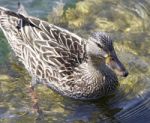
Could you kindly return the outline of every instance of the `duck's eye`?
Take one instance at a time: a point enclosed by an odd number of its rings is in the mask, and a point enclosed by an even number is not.
[[[98,43],[96,43],[99,48],[102,48],[102,46]]]

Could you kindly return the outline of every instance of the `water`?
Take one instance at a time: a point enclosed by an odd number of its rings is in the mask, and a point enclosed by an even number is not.
[[[149,0],[125,0],[91,0],[91,2],[87,0],[83,1],[78,0],[64,0],[65,6],[60,6],[56,4],[57,0],[53,1],[47,0],[25,0],[27,1],[19,0],[24,4],[27,9],[29,14],[48,20],[53,23],[60,25],[86,38],[91,32],[99,30],[106,31],[110,33],[114,39],[115,48],[119,58],[126,66],[130,74],[127,78],[120,78],[120,86],[115,95],[107,97],[94,101],[79,101],[65,98],[42,86],[38,86],[37,90],[39,101],[39,107],[43,110],[44,116],[39,116],[33,112],[31,98],[29,95],[28,90],[29,83],[31,79],[20,63],[15,58],[3,34],[0,31],[0,122],[5,123],[30,123],[34,122],[43,123],[84,123],[130,123],[134,122],[139,123],[150,123],[150,91],[150,49],[150,4]],[[16,8],[17,0],[0,0],[0,5],[15,10]],[[57,12],[53,9],[54,5],[58,11]],[[60,12],[63,8],[65,13]],[[68,9],[69,5],[73,9]],[[75,2],[77,3],[75,7]]]
[[[39,0],[19,0],[22,4],[26,7],[29,14],[32,15],[39,17],[40,15],[40,17],[44,17],[52,10],[53,6],[57,4],[57,2],[60,2],[60,0],[41,0],[43,1]],[[18,2],[18,0],[10,0],[12,1],[8,0],[0,0],[0,5],[10,9],[16,10],[17,8],[17,6],[16,6]],[[67,4],[71,4],[76,2],[76,0],[63,0],[63,2]]]

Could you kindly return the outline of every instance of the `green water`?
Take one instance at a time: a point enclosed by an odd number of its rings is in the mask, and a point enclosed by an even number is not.
[[[1,31],[0,34],[0,122],[5,123],[35,123],[33,122],[42,123],[113,123],[150,123],[150,97],[149,99],[150,91],[150,39],[150,1],[148,0],[97,0],[63,0],[65,4],[56,4],[56,0],[25,0],[27,1],[20,0],[25,6],[29,14],[42,18],[50,22],[65,28],[85,38],[87,38],[93,31],[105,31],[110,33],[114,40],[115,49],[119,58],[125,65],[129,72],[129,76],[126,78],[120,78],[120,86],[116,94],[109,97],[105,97],[95,101],[78,101],[65,98],[61,96],[41,85],[37,87],[36,91],[37,91],[39,102],[39,106],[43,111],[43,115],[40,116],[33,112],[31,98],[29,95],[28,89],[31,78],[30,77],[22,65],[17,61],[6,40]],[[0,5],[15,10],[16,8],[17,0],[0,0]]]

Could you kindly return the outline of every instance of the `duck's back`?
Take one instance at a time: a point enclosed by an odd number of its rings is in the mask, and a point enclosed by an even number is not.
[[[86,43],[83,39],[76,35],[66,30],[53,25],[39,19],[13,12],[4,8],[0,8],[0,26],[4,33],[8,41],[15,53],[19,58],[20,61],[24,64],[26,68],[30,73],[33,76],[38,79],[45,80],[48,82],[54,81],[57,82],[63,81],[59,79],[63,79],[67,77],[71,77],[71,75],[76,67],[80,65],[85,59],[85,47]]]

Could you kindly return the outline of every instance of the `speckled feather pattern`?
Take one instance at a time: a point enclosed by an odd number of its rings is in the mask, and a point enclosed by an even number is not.
[[[39,19],[18,13],[13,12],[4,8],[0,8],[0,26],[10,45],[18,58],[24,65],[32,77],[34,82],[36,81],[45,84],[49,87],[61,94],[67,96],[78,99],[93,99],[98,98],[102,96],[115,90],[116,86],[118,83],[117,79],[113,72],[107,68],[103,68],[102,73],[94,68],[88,64],[88,59],[87,55],[86,50],[87,41],[84,39],[66,30]]]

